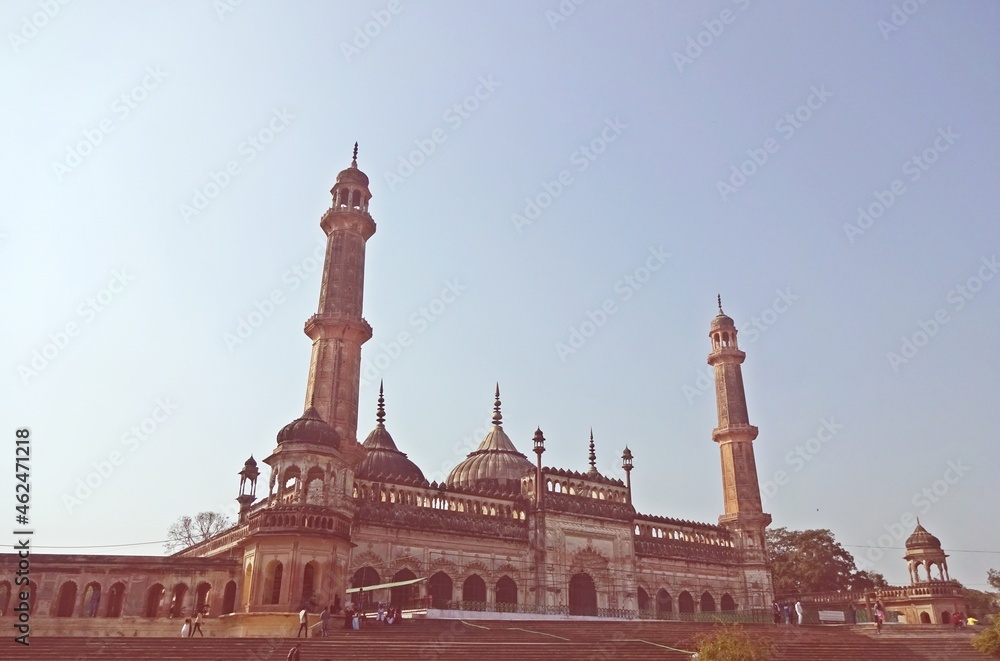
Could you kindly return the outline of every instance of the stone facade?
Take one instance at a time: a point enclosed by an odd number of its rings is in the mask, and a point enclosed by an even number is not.
[[[637,513],[632,505],[630,481],[609,478],[597,472],[591,443],[591,469],[584,473],[542,466],[545,439],[540,429],[533,440],[534,463],[521,453],[503,430],[499,386],[496,390],[492,428],[477,450],[455,468],[445,483],[430,483],[396,446],[385,425],[384,399],[380,396],[376,428],[361,445],[357,439],[361,346],[373,333],[362,315],[366,242],[376,230],[369,209],[368,178],[357,167],[356,157],[332,187],[333,205],[320,220],[328,241],[318,312],[306,322],[305,333],[314,341],[303,415],[278,432],[276,449],[264,461],[270,469],[266,494],[257,497],[258,464],[251,457],[241,471],[239,524],[219,535],[166,558],[128,558],[117,556],[33,556],[32,609],[43,617],[182,617],[204,607],[213,615],[287,613],[342,601],[372,598],[346,592],[350,588],[416,581],[374,590],[374,599],[439,608],[572,615],[692,617],[701,612],[767,610],[773,595],[770,573],[765,565],[763,533],[771,517],[762,512],[752,443],[758,432],[748,420],[735,325],[721,310],[710,326],[710,362],[715,368],[720,423],[711,436],[720,448],[725,509],[717,525]],[[0,555],[2,575],[11,576],[18,558]],[[9,610],[3,592],[12,586],[0,584],[0,609]],[[623,466],[629,476],[632,456],[626,447]]]

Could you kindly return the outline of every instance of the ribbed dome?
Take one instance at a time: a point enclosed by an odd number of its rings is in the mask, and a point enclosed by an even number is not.
[[[364,441],[363,446],[367,451],[366,457],[359,465],[355,472],[356,477],[369,480],[388,480],[394,478],[410,481],[415,480],[421,482],[426,481],[421,471],[405,454],[398,450],[391,436],[384,425],[384,402],[383,391],[380,384],[377,417],[377,425]]]
[[[358,169],[357,164],[357,152],[358,146],[355,142],[353,159],[350,167],[340,172],[337,176],[336,184],[351,183],[360,185],[367,189],[369,183],[369,179],[365,173]]]
[[[718,298],[718,314],[711,322],[711,330],[724,329],[735,329],[735,324],[732,318],[731,318],[724,313],[721,307],[721,295]]]
[[[502,418],[500,410],[499,390],[497,386],[493,425],[476,450],[471,453],[451,471],[447,479],[448,486],[489,489],[516,489],[522,477],[534,469],[534,465],[524,455],[519,452],[502,428]]]
[[[925,530],[919,522],[914,531],[906,540],[905,545],[908,550],[919,549],[941,549],[941,544],[939,539]]]
[[[277,442],[280,444],[284,442],[297,441],[323,444],[340,448],[340,435],[327,423],[321,418],[315,408],[311,406],[299,418],[286,425],[277,433]]]

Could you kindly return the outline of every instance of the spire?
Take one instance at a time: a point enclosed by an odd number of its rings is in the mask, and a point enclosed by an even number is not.
[[[494,426],[502,426],[502,421],[501,406],[499,386],[497,382],[495,393],[495,398],[494,413],[492,419]]]
[[[590,473],[597,473],[596,464],[596,456],[594,439],[592,427],[590,431],[589,453]]]
[[[719,314],[722,315],[724,314],[721,304],[721,294],[717,294],[717,302],[718,306]]]
[[[380,385],[378,402],[377,413],[377,423],[379,427],[384,426],[385,414],[384,405],[383,386],[383,382],[384,381],[380,380]]]
[[[357,168],[358,143],[355,141],[354,145],[352,162],[351,167]]]

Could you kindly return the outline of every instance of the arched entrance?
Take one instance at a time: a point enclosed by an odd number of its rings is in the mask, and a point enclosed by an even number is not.
[[[462,602],[473,602],[471,603],[463,603],[463,608],[477,610],[485,609],[486,596],[486,587],[485,582],[478,574],[473,574],[466,579],[463,584],[462,597]]]
[[[224,589],[222,609],[222,614],[229,614],[235,612],[236,604],[237,585],[235,581],[231,580],[226,585]]]
[[[75,582],[71,581],[67,581],[60,587],[55,617],[72,617],[75,606],[77,591],[77,586]]]
[[[105,616],[114,618],[121,617],[124,601],[125,585],[121,582],[116,582],[110,588],[108,594]]]
[[[694,599],[688,591],[684,591],[680,593],[678,600],[678,608],[680,613],[695,613]]]
[[[354,574],[351,582],[353,588],[362,588],[360,592],[354,594],[351,600],[357,606],[367,609],[372,603],[373,596],[371,592],[364,591],[364,589],[374,585],[378,585],[381,581],[379,573],[372,567],[365,566],[358,569]]]
[[[736,606],[735,602],[731,596],[727,593],[722,596],[721,601],[721,611],[736,611]]]
[[[160,606],[165,590],[161,584],[157,583],[150,587],[147,593],[143,613],[143,617],[152,618],[158,617]]]
[[[952,620],[950,612],[946,611],[942,611],[941,616],[942,624],[951,624]]]
[[[649,611],[649,595],[642,587],[638,587],[637,592],[637,597],[638,609],[641,611]]]
[[[408,608],[414,605],[415,598],[417,589],[415,583],[410,585],[399,586],[391,588],[391,601],[392,605],[398,608]],[[416,579],[416,575],[410,570],[405,568],[396,572],[393,577],[393,582],[401,582]]]
[[[85,586],[84,594],[81,603],[81,615],[87,617],[97,617],[102,592],[100,584],[96,582],[91,582]]]
[[[174,618],[181,618],[184,614],[184,604],[188,589],[187,585],[183,583],[179,583],[173,588],[172,593],[170,609],[170,616]]]
[[[597,599],[596,588],[593,579],[587,574],[582,572],[573,575],[570,580],[569,585],[569,609],[570,615],[597,615]]]
[[[428,592],[431,599],[431,607],[441,609],[447,608],[452,599],[453,589],[453,583],[451,578],[443,572],[439,572],[430,577],[428,584]]]
[[[656,607],[657,617],[662,619],[668,617],[673,611],[672,597],[666,590],[661,588],[656,595]]]
[[[508,612],[512,612],[516,610],[517,598],[517,585],[511,577],[504,575],[498,580],[495,588],[496,592],[495,600],[498,605],[497,610]]]
[[[710,593],[706,591],[701,597],[700,604],[701,608],[701,612],[714,612],[716,608],[715,600]]]
[[[197,613],[205,613],[208,611],[209,603],[209,597],[211,590],[211,585],[207,582],[203,582],[198,585],[196,590],[195,611]]]

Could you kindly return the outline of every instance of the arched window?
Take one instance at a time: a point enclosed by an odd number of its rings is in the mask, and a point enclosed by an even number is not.
[[[236,601],[237,585],[235,581],[231,580],[226,584],[224,590],[222,608],[222,614],[229,614],[235,612],[236,606]]]
[[[143,617],[152,618],[158,617],[160,607],[165,591],[164,587],[160,584],[156,583],[148,589],[143,612]]]
[[[694,599],[688,591],[682,591],[678,598],[678,609],[680,613],[695,613]]]
[[[516,609],[514,607],[517,603],[517,587],[515,582],[511,577],[504,575],[498,580],[495,588],[496,592],[495,600],[498,605],[503,604],[508,607],[498,607],[498,610],[505,611],[512,611]]]
[[[569,607],[570,615],[597,615],[597,601],[596,588],[593,579],[587,574],[582,572],[573,575],[570,580],[569,585]]]
[[[122,582],[116,582],[110,587],[107,599],[107,605],[105,613],[105,617],[117,618],[122,616],[123,610],[125,590],[125,584]]]
[[[714,612],[716,609],[715,601],[711,594],[707,591],[702,594],[700,602],[701,612]]]
[[[195,612],[207,613],[209,609],[209,598],[211,590],[211,585],[207,582],[202,582],[197,586],[196,593]]]
[[[931,622],[931,618],[928,612],[921,612],[920,615],[920,622],[923,624],[930,624]]]
[[[721,601],[721,611],[736,611],[736,605],[732,597],[727,593],[722,596]]]
[[[72,581],[66,581],[61,586],[58,594],[58,598],[54,615],[57,617],[72,617],[75,606],[77,591],[77,584]]]
[[[478,602],[483,605],[471,609],[477,610],[484,607],[486,600],[486,586],[484,581],[478,574],[473,574],[464,581],[462,591],[462,602]],[[469,605],[463,603],[463,608],[470,609]]]
[[[442,572],[437,572],[428,580],[428,592],[431,598],[431,607],[441,609],[447,608],[452,599],[453,589],[453,583],[451,578],[446,574]]]
[[[638,587],[637,592],[638,609],[641,611],[649,611],[649,595],[642,587]]]
[[[308,504],[323,504],[324,476],[323,471],[319,468],[314,467],[309,470],[305,479],[305,499]]]
[[[175,585],[172,591],[170,610],[170,616],[174,618],[179,618],[183,616],[184,612],[184,601],[189,587],[184,583],[180,583]]]
[[[315,561],[310,561],[305,566],[303,570],[302,591],[302,601],[308,603],[313,601],[314,593],[314,588],[316,580],[317,565]]]
[[[398,608],[407,608],[413,606],[415,601],[417,588],[415,584],[400,586],[391,588],[391,601],[392,605]],[[398,582],[412,580],[417,578],[415,574],[410,570],[405,568],[396,572],[393,577],[392,582]]]
[[[82,611],[81,615],[87,617],[97,617],[101,597],[101,587],[99,583],[95,582],[91,582],[86,585],[84,591],[83,599],[81,603]]]
[[[656,611],[658,617],[663,618],[673,612],[673,608],[672,597],[666,590],[661,588],[656,594]]]
[[[281,588],[283,573],[283,567],[282,563],[276,560],[272,560],[267,566],[265,573],[263,596],[263,603],[266,605],[275,605],[280,603]]]
[[[951,615],[949,611],[943,611],[941,614],[941,620],[942,624],[952,624],[951,618],[952,620]]]

